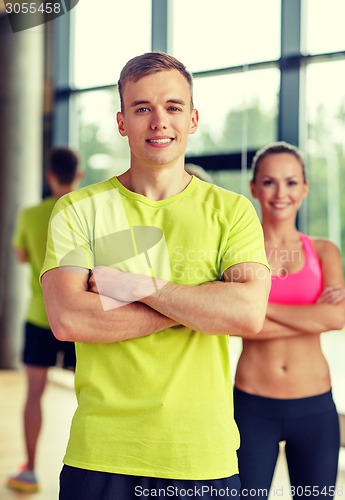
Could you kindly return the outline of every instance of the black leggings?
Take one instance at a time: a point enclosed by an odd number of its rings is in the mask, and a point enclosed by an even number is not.
[[[317,396],[298,399],[276,399],[252,395],[235,388],[234,397],[235,418],[241,435],[241,444],[238,452],[239,464],[239,471],[242,488],[242,496],[267,498],[277,460],[279,449],[279,442],[286,441],[285,450],[291,485],[290,493],[297,500],[318,496],[324,499],[334,497],[340,441],[339,428],[339,421],[331,391]]]

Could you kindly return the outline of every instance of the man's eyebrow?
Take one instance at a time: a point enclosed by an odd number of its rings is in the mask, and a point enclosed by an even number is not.
[[[149,101],[147,100],[137,100],[133,101],[130,105],[132,107],[134,107],[140,105],[147,104],[145,105],[149,104]]]
[[[187,105],[186,104],[184,100],[175,98],[171,98],[166,101],[168,103],[179,104],[183,106]]]
[[[169,98],[168,100],[167,98],[166,104],[170,103],[174,104],[178,104],[182,106],[185,106],[186,104],[184,100],[176,98]],[[134,100],[130,105],[130,107],[135,107],[141,105],[146,105],[150,104],[150,101],[146,100]]]

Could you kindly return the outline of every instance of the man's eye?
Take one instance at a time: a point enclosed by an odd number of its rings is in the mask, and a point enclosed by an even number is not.
[[[169,106],[169,110],[175,112],[181,111],[179,110],[181,109],[175,106],[171,106],[170,108]]]
[[[146,107],[142,107],[138,109],[137,108],[137,113],[144,113],[148,111],[148,108]]]

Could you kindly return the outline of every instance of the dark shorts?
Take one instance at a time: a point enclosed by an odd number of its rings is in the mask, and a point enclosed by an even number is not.
[[[75,368],[76,362],[75,347],[73,342],[64,342],[57,340],[50,329],[40,327],[27,322],[25,325],[24,336],[25,334],[22,360],[24,364],[43,367],[60,366],[71,369]]]
[[[214,500],[214,498],[230,498],[239,500],[240,481],[238,475],[214,480],[179,480],[134,476],[93,471],[76,468],[65,465],[62,470],[60,477],[60,493],[59,500],[124,500],[153,499],[193,499]]]

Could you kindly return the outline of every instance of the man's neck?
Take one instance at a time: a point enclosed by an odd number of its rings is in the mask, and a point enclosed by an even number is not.
[[[58,199],[62,196],[69,193],[75,189],[75,188],[74,184],[70,185],[65,185],[57,186],[53,189],[52,190],[52,196],[53,198]]]
[[[128,190],[142,195],[152,200],[157,201],[169,198],[183,191],[187,187],[192,177],[182,168],[177,168],[173,169],[161,166],[140,172],[139,169],[132,167],[117,178]]]

